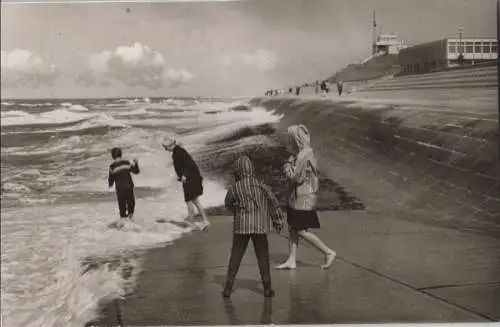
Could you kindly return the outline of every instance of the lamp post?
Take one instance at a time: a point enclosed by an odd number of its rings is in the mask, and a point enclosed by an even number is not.
[[[459,65],[463,65],[464,58],[463,55],[463,42],[462,44],[463,29],[464,29],[461,25],[458,30],[459,38],[459,54],[458,59]]]
[[[376,14],[374,9],[373,12],[373,38],[372,51],[372,55],[375,55],[377,51],[376,42],[377,42],[376,29],[377,25],[376,20]]]

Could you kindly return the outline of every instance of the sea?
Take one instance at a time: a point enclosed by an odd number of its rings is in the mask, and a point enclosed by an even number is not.
[[[183,221],[187,214],[182,191],[173,169],[171,155],[162,148],[160,142],[165,136],[174,136],[196,158],[209,157],[211,161],[223,160],[224,153],[230,155],[234,149],[256,145],[261,147],[272,141],[258,132],[267,126],[272,128],[282,117],[270,111],[249,104],[249,98],[132,98],[128,99],[42,100],[1,100],[1,325],[30,327],[41,326],[83,326],[97,316],[100,302],[121,298],[134,287],[141,265],[139,252],[153,247],[164,246],[192,231],[191,226],[174,223]],[[119,218],[114,189],[107,186],[111,147],[122,147],[125,159],[138,159],[141,172],[133,176],[136,190],[137,205],[133,223],[128,223],[120,230],[108,227]],[[222,206],[226,189],[223,176],[211,173],[204,168],[204,194],[200,200],[205,207]]]

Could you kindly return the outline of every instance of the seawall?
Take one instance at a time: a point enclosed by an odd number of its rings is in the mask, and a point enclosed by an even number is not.
[[[424,94],[416,92],[413,97],[392,97],[390,93],[379,92],[379,98],[348,97],[336,99],[324,99],[278,98],[274,97],[253,99],[252,103],[285,115],[278,128],[282,131],[288,126],[294,124],[306,124],[312,135],[312,142],[320,157],[322,171],[363,201],[369,210],[391,214],[435,225],[490,234],[500,235],[499,125],[496,104],[496,87],[492,88],[462,89],[459,93],[452,89],[428,91]]]

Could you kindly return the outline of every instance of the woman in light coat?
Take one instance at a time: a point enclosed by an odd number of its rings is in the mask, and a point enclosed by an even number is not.
[[[310,136],[307,128],[303,125],[295,125],[288,128],[287,132],[289,136],[290,144],[293,154],[284,165],[285,172],[289,182],[289,193],[287,213],[287,219],[289,227],[289,255],[287,260],[280,265],[275,267],[277,269],[295,269],[299,236],[325,255],[325,264],[320,267],[325,269],[330,267],[337,253],[328,247],[314,234],[308,229],[315,228],[320,228],[318,217],[315,207],[317,202],[317,194],[319,186],[317,159],[310,145]]]

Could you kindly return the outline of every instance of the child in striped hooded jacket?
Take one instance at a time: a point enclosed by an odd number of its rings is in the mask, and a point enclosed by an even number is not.
[[[271,283],[268,242],[267,235],[271,229],[272,224],[279,234],[286,223],[285,217],[276,198],[267,185],[255,178],[252,162],[247,156],[242,156],[235,162],[235,184],[230,187],[225,198],[225,206],[234,213],[233,234],[233,241],[223,296],[230,297],[236,275],[250,239],[253,243],[264,289],[264,296],[271,297],[275,295],[271,287]]]

